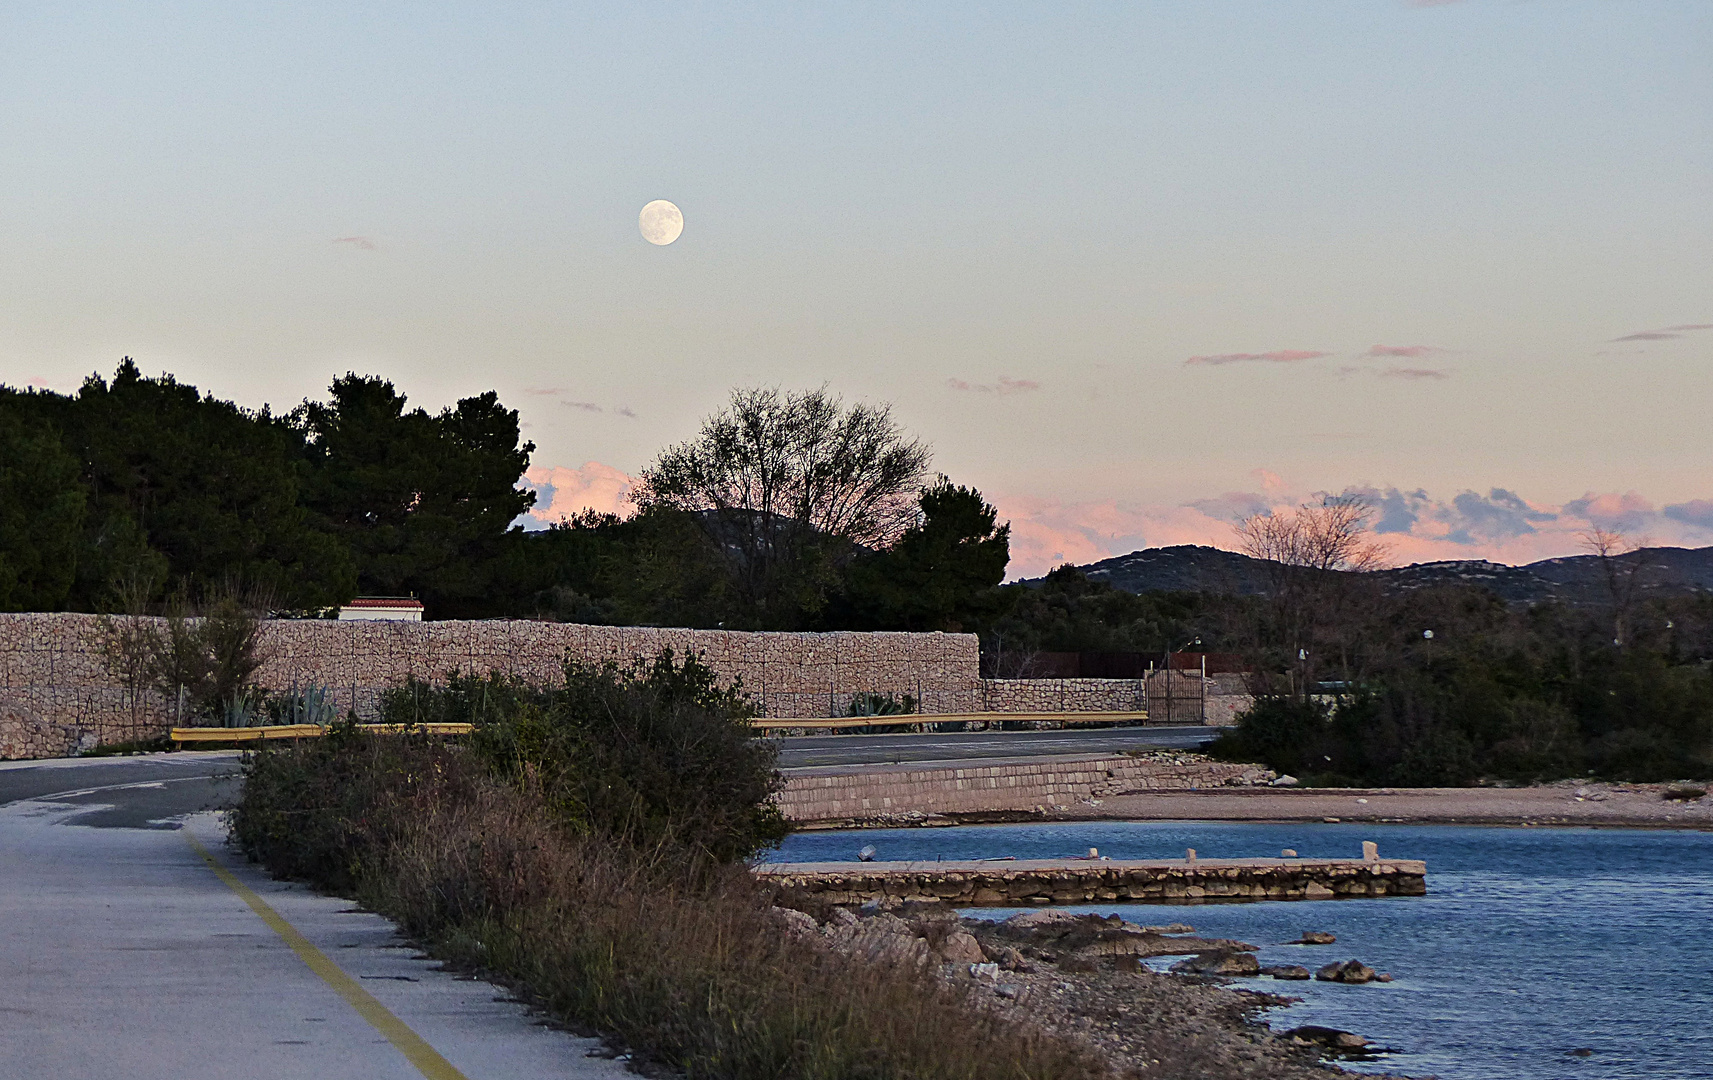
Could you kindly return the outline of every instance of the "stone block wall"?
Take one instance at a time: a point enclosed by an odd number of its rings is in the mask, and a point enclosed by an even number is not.
[[[1026,762],[978,763],[955,766],[878,766],[793,769],[777,801],[788,819],[798,822],[864,821],[911,815],[1032,811],[1038,808],[1064,808],[1105,796],[1140,792],[1264,784],[1276,775],[1259,766],[1212,761],[1193,755],[1165,755],[1163,760],[1127,756],[1075,757]]]

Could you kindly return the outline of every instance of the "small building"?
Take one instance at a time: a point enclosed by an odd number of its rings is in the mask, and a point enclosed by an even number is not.
[[[403,621],[418,622],[422,620],[423,604],[413,597],[358,597],[339,609],[338,620],[351,620],[380,621]]]

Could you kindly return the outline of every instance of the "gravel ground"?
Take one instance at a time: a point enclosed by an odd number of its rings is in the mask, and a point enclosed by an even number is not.
[[[1602,783],[1564,781],[1532,787],[1327,789],[1281,788],[1234,788],[1114,795],[1047,813],[1048,819],[1203,820],[1271,822],[1337,820],[1351,822],[1677,828],[1713,829],[1713,795],[1688,800],[1666,798],[1679,785]],[[1690,791],[1709,787],[1697,781]]]

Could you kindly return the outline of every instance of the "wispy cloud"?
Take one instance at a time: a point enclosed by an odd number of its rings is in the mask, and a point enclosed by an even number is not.
[[[1222,365],[1236,363],[1255,362],[1291,363],[1325,357],[1332,354],[1322,351],[1300,350],[1277,350],[1264,353],[1236,353],[1199,355],[1190,357],[1185,361],[1185,365]]]
[[[553,387],[547,388],[526,388],[525,393],[534,396],[555,396],[567,392],[564,388]]]
[[[1380,372],[1381,377],[1417,380],[1427,379],[1438,380],[1443,380],[1451,377],[1451,371],[1447,369],[1408,367],[1393,367]]]
[[[1035,380],[1015,379],[1001,376],[996,383],[990,384],[971,383],[964,380],[953,378],[947,380],[948,387],[956,391],[987,393],[1003,396],[1011,394],[1037,391],[1041,389],[1041,384]]]
[[[619,406],[613,411],[616,415],[632,420],[637,419],[637,415],[632,409],[627,406]]]
[[[587,412],[599,413],[604,411],[600,405],[591,402],[579,401],[565,401],[561,403],[563,406]]]
[[[1447,351],[1439,347],[1423,345],[1412,345],[1394,346],[1375,344],[1364,355],[1371,358],[1417,358]]]
[[[1699,324],[1682,324],[1666,327],[1662,329],[1641,331],[1610,340],[1617,342],[1636,341],[1654,341],[1674,339],[1682,333],[1713,329],[1713,323],[1703,323]]]
[[[361,236],[347,236],[333,239],[332,243],[348,245],[361,250],[376,250],[379,246],[372,238]]]

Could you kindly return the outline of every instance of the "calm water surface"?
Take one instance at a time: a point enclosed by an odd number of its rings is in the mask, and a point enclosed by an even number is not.
[[[1382,855],[1428,861],[1427,897],[1204,905],[1102,904],[1064,910],[1117,912],[1140,924],[1185,921],[1207,936],[1238,938],[1261,946],[1260,962],[1309,966],[1354,957],[1395,976],[1395,983],[1363,986],[1239,979],[1243,985],[1304,997],[1303,1003],[1267,1014],[1275,1030],[1311,1023],[1351,1030],[1398,1051],[1365,1068],[1462,1080],[1645,1078],[1652,1080],[1713,1080],[1713,834],[1675,831],[1565,830],[1403,826],[1113,822],[808,833],[790,836],[778,857],[786,861],[851,860],[863,844],[874,844],[881,859],[1070,857],[1094,847],[1112,858],[1180,858],[1188,846],[1207,858],[1275,855],[1288,846],[1306,857],[1359,857],[1361,840],[1377,840]],[[1331,930],[1340,940],[1330,947],[1284,946],[1303,930]],[[967,914],[1003,918],[1014,909],[982,908]],[[1594,1050],[1589,1058],[1568,1055],[1575,1047]]]

